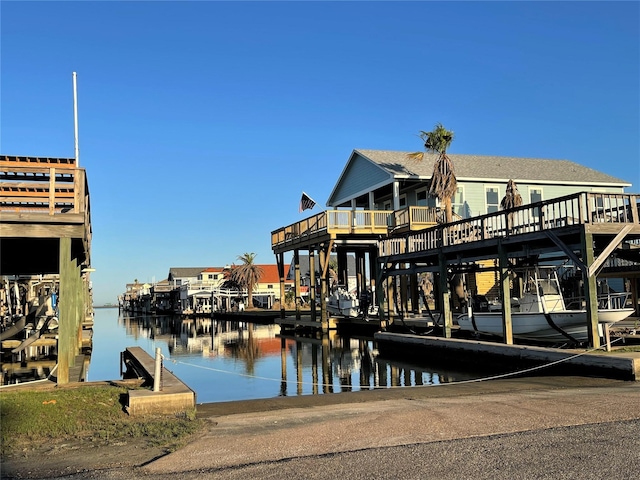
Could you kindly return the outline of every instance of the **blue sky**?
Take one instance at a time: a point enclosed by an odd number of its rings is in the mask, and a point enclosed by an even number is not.
[[[10,155],[74,157],[72,71],[78,74],[80,164],[88,170],[93,230],[92,264],[95,303],[113,302],[132,280],[148,281],[165,279],[170,267],[222,266],[236,262],[238,255],[254,251],[257,263],[275,263],[269,232],[321,211],[353,148],[416,151],[423,147],[416,135],[440,122],[456,134],[450,153],[568,159],[634,183],[629,192],[640,192],[640,3],[630,2],[17,2],[0,1],[0,153]],[[303,190],[318,202],[314,210],[298,213],[298,203]]]

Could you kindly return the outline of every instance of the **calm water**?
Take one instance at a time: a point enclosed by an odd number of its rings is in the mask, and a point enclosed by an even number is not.
[[[164,316],[130,317],[119,313],[117,308],[95,309],[93,348],[87,381],[120,379],[120,353],[128,347],[139,346],[153,356],[157,347],[161,348],[167,368],[197,393],[197,403],[203,403],[300,395],[335,393],[368,389],[445,383],[473,378],[471,374],[419,367],[380,358],[372,338],[347,338],[333,334],[311,338],[293,338],[281,334],[278,325],[263,325],[240,322],[224,322],[208,319],[186,319]]]

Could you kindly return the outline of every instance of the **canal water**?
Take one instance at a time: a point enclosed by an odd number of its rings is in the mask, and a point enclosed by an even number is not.
[[[119,312],[117,308],[96,308],[94,320],[93,345],[87,380],[92,381],[121,379],[120,353],[128,347],[139,346],[152,356],[159,347],[164,357],[164,366],[196,392],[197,403],[204,403],[301,395],[329,394],[378,388],[398,388],[420,385],[436,385],[472,379],[480,375],[415,365],[402,361],[381,358],[372,337],[345,337],[333,333],[306,338],[281,335],[279,326],[254,323],[218,321],[207,318],[185,318],[166,316],[130,316]]]

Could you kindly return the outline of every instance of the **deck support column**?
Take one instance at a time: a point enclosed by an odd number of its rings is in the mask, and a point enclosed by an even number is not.
[[[279,276],[280,288],[280,318],[283,319],[285,318],[285,287],[284,264],[284,254],[279,252],[276,256],[278,272]]]
[[[365,264],[365,254],[361,249],[356,252],[356,261],[358,288],[358,293],[359,297],[367,288],[367,280]]]
[[[60,238],[59,249],[59,261],[60,281],[59,304],[58,357],[57,384],[68,384],[70,380],[70,369],[75,363],[75,358],[79,351],[78,346],[78,336],[82,334],[77,332],[80,324],[79,317],[80,308],[78,304],[80,299],[82,283],[80,276],[80,268],[72,257],[71,250],[72,239],[68,237]]]
[[[639,290],[639,284],[636,277],[630,278],[630,288],[632,300],[634,311],[633,316],[640,316],[640,310],[638,304],[639,294],[638,296]]]
[[[441,303],[441,313],[443,320],[442,324],[443,328],[443,336],[446,338],[451,338],[453,321],[452,320],[452,315],[450,301],[450,297],[446,258],[440,250],[439,257],[439,265],[440,269],[439,276],[439,280]]]
[[[583,227],[581,234],[581,243],[583,264],[586,268],[582,271],[585,295],[588,337],[589,345],[594,348],[600,348],[600,339],[598,331],[598,317],[597,286],[596,275],[589,275],[589,268],[594,262],[593,234],[589,232]]]
[[[377,267],[378,269],[377,254],[377,246],[369,249],[368,255],[370,276],[369,280],[372,293],[376,291],[378,272]]]
[[[338,248],[337,252],[338,274],[338,284],[344,286],[348,292],[349,289],[348,280],[348,273],[347,252],[345,248]],[[328,252],[329,257],[331,252]]]
[[[400,291],[399,299],[400,303],[400,307],[404,314],[409,312],[408,303],[408,279],[406,274],[402,274],[400,277],[400,283],[399,287]],[[401,269],[405,269],[406,265],[405,263],[401,264]]]
[[[320,289],[321,299],[321,319],[320,319],[323,331],[328,331],[329,323],[327,308],[327,304],[328,288],[327,289],[329,271],[328,273],[328,263],[330,255],[331,242],[329,245],[323,244],[320,245],[319,254],[319,259],[321,267]]]
[[[294,269],[295,277],[294,281],[295,297],[295,317],[298,322],[301,318],[301,313],[300,309],[301,305],[300,290],[300,278],[299,250],[295,248],[293,257],[294,259]]]
[[[311,308],[311,320],[315,322],[317,318],[316,307],[316,277],[315,254],[315,250],[312,246],[309,250],[309,273],[310,277],[309,294],[309,300]]]
[[[418,277],[418,273],[411,273],[409,278],[410,284],[410,289],[411,305],[413,313],[419,314],[419,300]]]
[[[505,344],[512,345],[513,343],[513,329],[511,311],[511,296],[510,291],[509,264],[506,252],[501,242],[500,241],[498,246],[499,254],[499,263],[500,281],[502,304],[503,339]]]

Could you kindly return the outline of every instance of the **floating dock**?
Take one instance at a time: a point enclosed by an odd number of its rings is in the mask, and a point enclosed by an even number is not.
[[[636,381],[640,379],[640,352],[609,353],[598,353],[592,350],[564,349],[550,348],[525,345],[511,345],[475,340],[457,339],[428,336],[380,332],[374,335],[380,354],[387,356],[402,355],[402,358],[418,358],[424,361],[432,359],[444,362],[472,363],[478,365],[485,364],[497,367],[507,365],[515,372],[527,369],[526,375],[535,375],[535,368],[540,367],[540,373],[554,373],[559,372],[584,376],[596,376]]]

